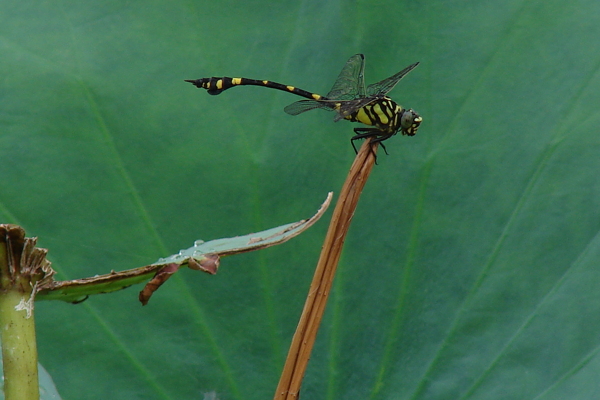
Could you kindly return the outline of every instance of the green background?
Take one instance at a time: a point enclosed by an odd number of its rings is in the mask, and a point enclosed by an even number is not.
[[[386,143],[390,156],[381,155],[357,209],[302,391],[304,399],[600,399],[600,176],[600,51],[600,1],[558,1],[317,1],[159,2],[155,1],[53,2],[4,0],[0,5],[0,222],[20,224],[46,248],[60,279],[74,279],[148,264],[202,239],[206,240],[258,231],[311,216],[330,189],[338,193],[354,155],[349,142],[355,123],[332,121],[333,114],[317,111],[292,117],[281,110],[297,96],[256,87],[237,87],[214,98],[182,80],[221,75],[267,79],[326,94],[348,57],[365,52],[367,84],[383,79],[418,60],[422,63],[390,93],[395,100],[418,111],[425,119],[416,137],[394,137]],[[64,399],[198,399],[215,390],[221,400],[272,398],[327,226],[324,220],[284,246],[224,259],[216,277],[184,270],[160,289],[145,308],[136,300],[140,286],[75,305],[41,301],[36,308],[40,362],[48,369]]]

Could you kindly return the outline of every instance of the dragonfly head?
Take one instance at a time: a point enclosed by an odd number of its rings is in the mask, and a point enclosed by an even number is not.
[[[414,136],[416,133],[422,121],[422,117],[412,109],[408,109],[403,111],[401,118],[401,125],[400,129],[403,135]]]

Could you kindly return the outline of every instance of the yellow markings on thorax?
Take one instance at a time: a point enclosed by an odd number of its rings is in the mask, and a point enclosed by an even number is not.
[[[365,111],[366,106],[359,109],[354,117],[351,115],[347,116],[346,119],[350,119],[351,120],[353,118],[357,121],[367,125],[374,125],[374,121],[371,118]]]
[[[242,78],[232,78],[232,83],[233,85],[237,85],[241,84],[242,80]]]
[[[377,117],[378,115],[378,118],[382,125],[387,125],[389,122],[389,118],[385,111],[381,109],[380,103],[376,103],[376,104],[372,106],[372,110]]]
[[[218,88],[219,90],[223,88],[223,79],[219,79],[216,83],[217,90]]]
[[[376,126],[381,129],[395,129],[395,125],[397,125],[397,115],[401,109],[400,107],[389,102],[385,101],[379,101],[374,103],[364,106],[353,113],[345,117],[345,119],[362,123],[366,125]]]

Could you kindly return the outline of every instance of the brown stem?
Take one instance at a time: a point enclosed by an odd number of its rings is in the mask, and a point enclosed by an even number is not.
[[[301,317],[292,341],[279,383],[274,396],[274,400],[292,400],[298,398],[301,385],[324,311],[346,235],[362,190],[375,162],[377,145],[372,145],[370,137],[363,144],[353,163],[338,199],[309,291]]]

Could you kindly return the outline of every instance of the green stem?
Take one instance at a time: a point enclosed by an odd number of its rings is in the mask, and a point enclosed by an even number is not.
[[[33,314],[33,304],[30,293],[19,291],[24,286],[17,285],[7,291],[0,292],[0,327],[4,373],[4,388],[6,400],[39,400],[39,393],[35,328]]]
[[[38,282],[46,276],[50,279],[53,272],[50,267],[50,263],[44,258],[48,250],[35,248],[36,238],[25,238],[25,231],[16,225],[0,224],[0,338],[2,345],[2,352],[4,376],[4,399],[9,400],[39,400],[39,389],[37,363],[37,353],[33,310],[34,306],[33,301]]]

